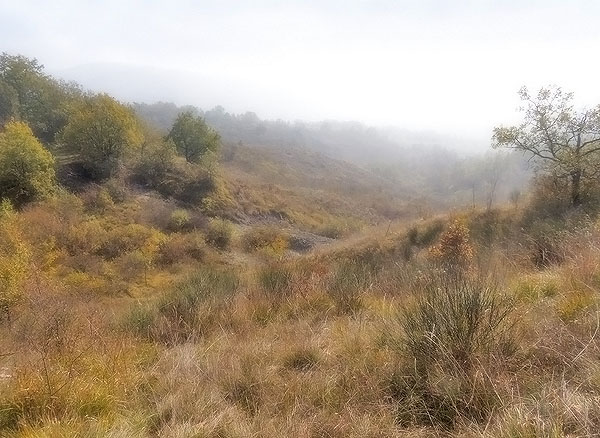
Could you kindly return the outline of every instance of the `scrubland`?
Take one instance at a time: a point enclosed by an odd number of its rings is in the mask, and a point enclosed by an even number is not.
[[[11,270],[12,294],[4,294],[0,367],[0,436],[89,436],[242,437],[253,436],[342,437],[421,436],[482,437],[596,436],[600,428],[600,391],[598,293],[600,286],[600,223],[583,214],[572,214],[559,222],[532,218],[529,209],[464,210],[415,221],[364,229],[350,237],[300,252],[290,250],[290,234],[275,226],[243,225],[205,217],[193,209],[186,210],[158,196],[129,190],[117,191],[109,184],[90,188],[77,196],[61,192],[53,200],[32,204],[17,213],[4,203],[2,214],[2,271]]]
[[[497,202],[500,176],[483,158],[439,167],[446,155],[414,158],[388,175],[323,155],[324,150],[338,150],[359,132],[360,145],[368,144],[375,131],[311,126],[305,130],[283,122],[262,123],[255,115],[234,115],[215,110],[225,133],[247,136],[252,146],[223,140],[198,109],[173,112],[168,133],[135,114],[131,106],[48,76],[36,60],[4,54],[0,55],[0,373],[0,437],[294,437],[303,438],[372,437],[551,438],[600,436],[600,232],[598,187],[596,178],[600,112],[570,115],[569,93],[555,109],[549,90],[541,89],[542,106],[535,102],[523,126],[495,129],[496,146],[549,147],[537,152],[553,164],[540,168],[529,192],[511,191],[511,206]],[[548,117],[539,108],[557,115],[567,138],[544,145],[539,139]],[[469,194],[471,206],[447,206]]]

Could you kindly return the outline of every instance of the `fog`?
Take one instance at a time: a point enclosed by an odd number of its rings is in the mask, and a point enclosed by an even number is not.
[[[219,104],[235,114],[253,110],[260,118],[314,121],[326,119],[355,120],[374,126],[421,132],[450,139],[449,144],[482,150],[488,147],[492,126],[514,121],[518,104],[516,91],[524,84],[532,88],[554,83],[576,93],[578,101],[587,106],[600,101],[600,88],[593,56],[600,43],[597,20],[600,15],[600,3],[591,0],[561,1],[385,1],[170,1],[54,1],[51,8],[44,2],[0,0],[0,50],[38,58],[52,75],[80,82],[84,87],[112,94],[123,100],[141,102],[172,101],[179,105],[190,104],[207,110]]]

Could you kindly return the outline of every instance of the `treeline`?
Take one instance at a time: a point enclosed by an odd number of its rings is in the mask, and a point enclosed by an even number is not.
[[[74,188],[89,181],[98,182],[113,178],[124,178],[157,190],[164,195],[192,203],[201,202],[205,195],[214,189],[214,166],[221,143],[220,136],[201,118],[189,112],[177,114],[165,134],[138,117],[131,107],[106,94],[98,94],[83,90],[79,85],[58,80],[46,74],[37,60],[3,53],[0,57],[0,198],[5,198],[18,206],[30,201],[46,197],[57,190],[61,184]]]

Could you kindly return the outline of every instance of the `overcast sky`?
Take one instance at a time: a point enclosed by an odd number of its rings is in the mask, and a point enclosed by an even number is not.
[[[260,117],[310,120],[329,119],[356,120],[376,125],[391,125],[411,129],[447,132],[488,141],[494,125],[513,120],[518,103],[516,92],[521,85],[557,84],[576,93],[577,100],[587,106],[600,102],[600,90],[598,50],[600,43],[600,1],[590,0],[497,1],[393,0],[238,1],[76,0],[33,1],[25,0],[0,0],[0,50],[38,58],[52,74],[81,82],[84,87],[109,92],[124,100],[146,101],[167,100],[209,108],[219,104],[233,112],[255,111]]]

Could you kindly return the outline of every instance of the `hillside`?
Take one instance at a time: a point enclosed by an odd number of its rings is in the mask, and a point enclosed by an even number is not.
[[[0,67],[0,175],[0,437],[172,437],[245,438],[448,437],[457,438],[594,437],[600,429],[600,232],[598,183],[584,167],[576,184],[551,170],[539,171],[529,190],[521,183],[509,202],[502,202],[499,166],[506,159],[506,175],[521,176],[521,161],[508,154],[457,160],[432,148],[420,161],[402,149],[403,166],[394,166],[396,155],[383,167],[355,164],[316,144],[254,143],[252,135],[233,142],[196,112],[176,114],[168,127],[140,118],[130,106],[104,94],[94,94],[48,76],[35,60],[3,54]],[[289,134],[291,125],[282,123],[280,131]],[[509,128],[499,140],[511,141]]]

